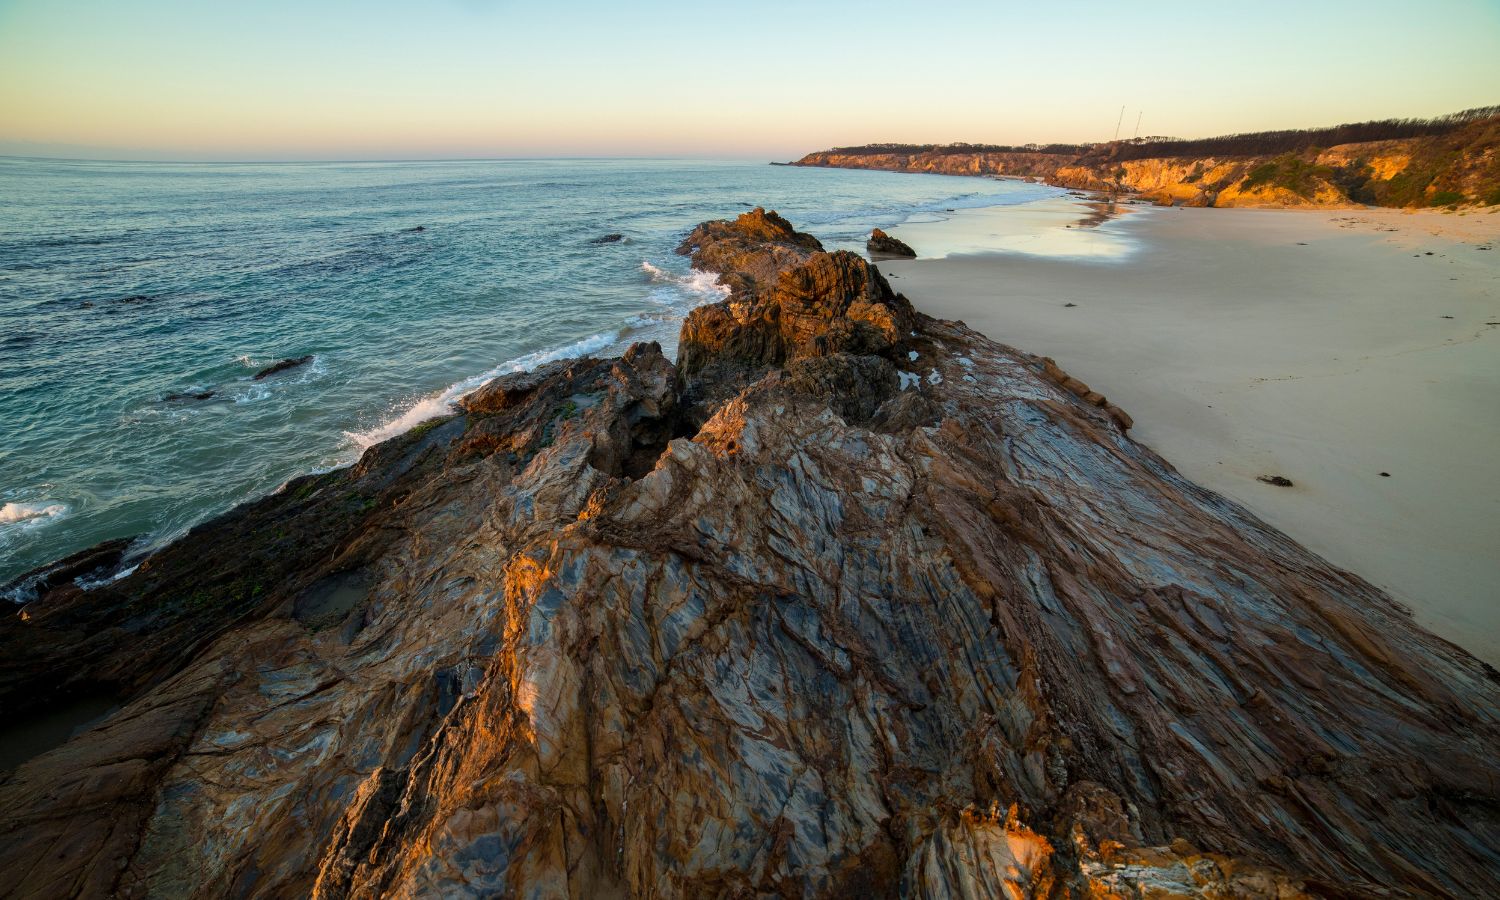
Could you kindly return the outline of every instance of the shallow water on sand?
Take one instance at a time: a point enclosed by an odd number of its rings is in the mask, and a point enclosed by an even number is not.
[[[1025,204],[1061,193],[1043,186],[985,179],[767,166],[760,162],[607,160],[231,165],[0,160],[0,483],[0,580],[107,538],[141,534],[146,547],[301,473],[351,462],[362,448],[447,410],[452,400],[493,374],[570,356],[617,353],[634,341],[657,340],[673,353],[679,321],[693,306],[719,298],[718,290],[671,252],[686,231],[701,220],[735,215],[754,203],[774,208],[833,247],[858,248],[868,228],[943,215],[946,209]],[[308,355],[312,361],[256,381],[254,374],[279,360]]]

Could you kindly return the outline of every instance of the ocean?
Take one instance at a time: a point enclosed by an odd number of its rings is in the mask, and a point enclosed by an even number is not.
[[[1062,193],[1042,185],[979,178],[782,167],[747,161],[555,160],[284,164],[184,164],[85,162],[0,158],[0,512],[0,585],[30,568],[110,538],[136,536],[142,552],[243,501],[263,495],[296,475],[348,464],[366,447],[449,410],[453,401],[491,376],[570,356],[617,354],[636,341],[658,341],[673,354],[680,320],[695,306],[721,298],[721,290],[672,251],[694,224],[764,204],[834,248],[861,250],[869,228],[940,218],[948,209],[1025,204]],[[311,355],[312,361],[258,380],[254,374],[278,361]]]

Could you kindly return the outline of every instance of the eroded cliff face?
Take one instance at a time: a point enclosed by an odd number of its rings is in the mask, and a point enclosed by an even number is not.
[[[1269,156],[1116,158],[1127,145],[1106,144],[1086,152],[993,152],[934,147],[922,152],[822,151],[808,154],[792,165],[968,175],[1024,177],[1078,190],[1127,190],[1161,205],[1232,207],[1341,207],[1363,205],[1406,207],[1500,204],[1500,117],[1476,120],[1446,135],[1342,144],[1326,149]]]
[[[732,287],[730,299],[689,316],[677,366],[650,345],[498,379],[466,399],[460,414],[372,449],[354,468],[311,478],[200,528],[106,587],[57,586],[0,629],[0,688],[11,729],[86,692],[111,694],[122,707],[69,741],[29,759],[0,784],[0,894],[11,896],[971,896],[1475,896],[1500,893],[1500,686],[1495,671],[1420,629],[1389,598],[1181,476],[1127,435],[1125,414],[1051,364],[918,312],[859,256],[827,252],[771,212],[697,228],[683,248]]]

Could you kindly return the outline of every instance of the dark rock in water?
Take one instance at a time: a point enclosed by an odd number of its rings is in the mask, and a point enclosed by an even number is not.
[[[1262,475],[1257,477],[1258,481],[1268,484],[1281,487],[1291,487],[1294,483],[1289,479],[1280,475]]]
[[[82,578],[99,578],[118,567],[134,538],[121,538],[108,540],[59,560],[24,573],[0,588],[0,598],[21,603],[29,602]]]
[[[80,305],[79,309],[91,309],[95,307],[95,303],[91,301],[83,301]]]
[[[913,249],[903,242],[889,235],[877,227],[872,232],[867,244],[867,251],[875,256],[913,258],[917,255]]]
[[[314,356],[310,354],[301,357],[284,359],[259,371],[254,375],[253,380],[260,380],[283,371],[303,365],[313,360]]]
[[[118,299],[114,302],[122,304],[139,304],[154,301],[156,298],[150,295],[141,294],[137,294]]]
[[[625,236],[620,233],[610,233],[591,240],[590,244],[603,244],[614,243],[623,241]]]
[[[1064,308],[1076,308],[1077,304],[1072,302],[1068,302],[1063,304]]]
[[[413,227],[402,230],[405,233],[418,233],[425,232],[426,229],[424,225],[420,225]]]
[[[1195,486],[1126,432],[1114,406],[1052,363],[915,311],[862,256],[829,252],[771,212],[696,228],[682,248],[732,292],[687,317],[677,366],[654,344],[637,344],[619,358],[566,360],[494,381],[466,398],[459,413],[370,448],[354,466],[304,478],[193,529],[124,578],[86,593],[61,586],[0,625],[0,743],[18,718],[97,691],[124,707],[61,744],[27,756],[0,784],[0,896],[1142,897],[1500,897],[1500,675],[1422,628],[1387,594],[1297,544],[1233,501]]]
[[[190,392],[172,393],[167,395],[163,398],[164,402],[201,401],[212,398],[216,392],[212,390],[198,392]]]

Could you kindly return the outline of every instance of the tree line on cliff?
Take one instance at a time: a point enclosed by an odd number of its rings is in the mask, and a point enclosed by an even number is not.
[[[859,146],[832,148],[831,153],[853,156],[895,154],[953,155],[979,153],[1037,153],[1075,157],[1081,162],[1105,159],[1121,161],[1167,157],[1208,156],[1218,157],[1269,156],[1345,144],[1446,135],[1471,123],[1500,116],[1500,105],[1475,108],[1433,118],[1394,118],[1318,128],[1247,132],[1197,139],[1153,136],[1122,141],[1074,144],[1063,143],[1012,145],[958,143],[942,144],[877,143]]]

